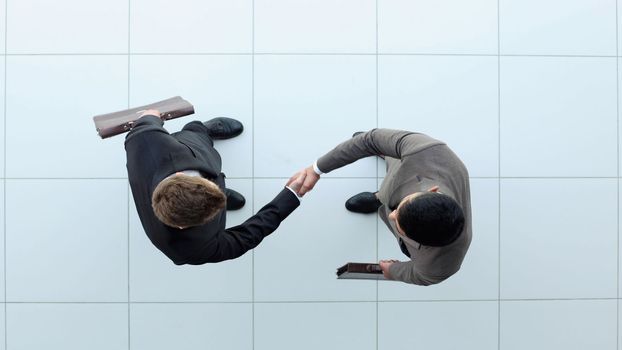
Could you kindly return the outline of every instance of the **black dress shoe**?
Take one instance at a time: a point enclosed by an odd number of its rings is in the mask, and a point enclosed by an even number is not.
[[[204,124],[209,130],[209,136],[214,139],[219,139],[219,140],[232,138],[240,135],[243,131],[243,127],[242,123],[236,120],[231,118],[219,117],[220,118],[215,118],[208,121],[204,122]]]
[[[245,199],[243,195],[236,191],[231,189],[225,188],[225,194],[227,199],[226,204],[226,210],[237,210],[242,208],[245,204]]]
[[[377,212],[382,204],[377,198],[375,194],[370,192],[362,192],[352,197],[346,201],[345,205],[347,210],[358,213],[364,213],[364,214]]]

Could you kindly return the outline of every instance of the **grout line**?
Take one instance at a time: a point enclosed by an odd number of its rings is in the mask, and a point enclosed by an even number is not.
[[[140,305],[161,304],[167,305],[184,304],[208,305],[219,304],[227,305],[236,304],[314,304],[341,304],[364,303],[375,303],[375,300],[353,300],[349,301],[346,300],[342,301],[131,301],[130,304],[136,304]],[[83,304],[88,305],[98,305],[102,304],[119,305],[124,305],[129,304],[125,301],[113,302],[91,301],[78,302],[79,301],[29,301],[13,301],[6,303],[18,305],[25,304],[35,304],[52,305],[56,304],[65,305]],[[472,300],[475,301],[483,301],[481,300]]]
[[[567,177],[533,177],[497,176],[472,176],[468,178],[472,180],[474,179],[495,180],[502,179],[525,180],[578,180],[576,179],[611,180],[618,179],[622,180],[622,177],[613,176],[605,177],[600,177],[596,176],[592,177],[583,176]],[[22,181],[35,180],[96,180],[128,180],[128,177],[0,177],[0,180]],[[338,176],[328,176],[323,178],[326,180],[341,180],[345,179],[350,180],[358,180],[381,179],[384,177],[376,176],[344,177]],[[286,180],[290,177],[234,177],[227,176],[227,179],[240,180]],[[379,171],[378,164],[376,166],[378,173]]]
[[[252,140],[251,149],[251,169],[252,183],[251,187],[252,195],[252,204],[251,202],[252,215],[255,214],[255,140],[255,0],[252,0],[252,38],[251,75],[251,135]],[[255,295],[255,250],[253,249],[251,254],[252,278],[252,294],[251,317],[252,331],[251,335],[252,349],[255,350],[255,302],[256,304]]]
[[[100,178],[96,177],[76,177],[72,178],[60,177],[23,177],[25,178],[17,177],[9,177],[7,178],[2,178],[5,180],[18,180],[22,181],[35,180],[62,180],[60,181],[67,180],[108,180],[112,181],[121,180],[128,180],[128,177],[104,177]]]
[[[614,176],[498,176],[496,177],[469,177],[472,179],[527,179],[546,180],[569,179],[569,180],[576,179],[617,179],[620,177]],[[500,62],[499,64],[499,75],[500,73]],[[500,100],[500,89],[499,91],[499,102]],[[500,172],[500,162],[498,171]],[[500,118],[499,120],[499,129],[500,127]],[[499,154],[499,161],[500,159],[500,151]],[[499,106],[499,113],[500,111],[500,104]],[[499,142],[500,140],[500,133],[499,135]],[[498,79],[500,80],[500,74]],[[500,88],[500,81],[499,85]]]
[[[7,165],[6,159],[7,157],[7,90],[8,71],[7,70],[7,58],[5,55],[4,60],[4,99],[3,97],[4,104],[3,108],[4,112],[4,119],[3,123],[4,127],[4,138],[3,142],[4,146],[3,173],[4,178],[3,183],[3,192],[4,218],[3,222],[4,230],[4,258],[3,256],[4,264],[4,341],[5,349],[8,349],[8,321],[7,298],[7,214],[7,201],[6,197],[7,187],[6,185]],[[6,54],[7,50],[8,34],[8,0],[5,0],[5,18],[4,53]]]
[[[376,23],[375,34],[376,34],[375,41],[376,48],[375,57],[375,67],[376,89],[376,128],[379,128],[379,54],[379,0],[376,0],[376,14],[375,19]],[[375,305],[376,317],[376,350],[379,350],[379,281],[375,281],[376,293],[376,301]],[[379,261],[379,216],[377,212],[375,216],[376,230],[376,261]],[[379,162],[376,156],[375,162],[376,168],[376,188],[379,188],[379,181],[378,177],[379,173]]]
[[[533,57],[537,58],[539,57],[546,58],[614,58],[619,57],[614,55],[566,55],[544,54],[500,54],[500,47],[498,47],[498,54],[464,54],[456,53],[458,54],[440,53],[381,53],[380,56],[453,56],[490,57]]]
[[[391,300],[314,300],[282,301],[183,301],[130,301],[129,304],[226,304],[321,304],[342,304],[365,303],[369,304],[374,303],[438,303],[455,302],[466,303],[489,302],[498,302],[500,299],[485,299],[425,299],[417,300],[413,299]],[[500,300],[504,302],[578,302],[601,301],[608,301],[621,300],[618,298],[509,298]],[[6,304],[12,304],[16,305],[25,304],[97,304],[126,305],[129,303],[125,301],[114,302],[100,301],[7,301]],[[388,283],[395,283],[393,282],[385,282]]]
[[[458,53],[377,53],[319,52],[284,52],[280,53],[260,52],[215,52],[211,53],[169,52],[154,53],[130,53],[131,56],[258,56],[353,56],[439,56],[472,57],[529,57],[572,58],[617,58],[617,55],[572,55],[538,54],[480,54]],[[126,56],[128,53],[87,53],[69,52],[67,53],[11,53],[3,54],[3,56]]]
[[[130,250],[130,202],[131,189],[129,187],[129,180],[128,178],[126,188],[128,192],[127,195],[127,289],[127,324],[128,350],[131,350],[131,319],[130,290],[131,286],[130,275],[130,261],[131,257]],[[131,97],[131,0],[128,0],[128,26],[127,59],[127,108],[130,109]]]
[[[501,301],[506,302],[538,302],[559,301],[606,301],[619,300],[619,298],[508,298],[506,299],[501,299]]]
[[[498,63],[497,71],[498,77],[497,81],[498,95],[498,120],[497,118],[498,126],[498,174],[498,234],[498,282],[497,299],[498,297],[497,306],[498,310],[497,325],[497,340],[498,350],[501,350],[501,56],[500,47],[501,43],[500,36],[500,0],[497,0],[497,65]]]
[[[620,90],[619,83],[620,79],[619,68],[619,57],[616,61],[616,109],[617,131],[617,174],[618,178],[617,185],[617,190],[618,194],[617,199],[617,248],[617,264],[616,268],[617,272],[616,277],[617,298],[616,303],[617,314],[616,321],[616,349],[620,350],[620,268],[620,178],[620,108]],[[619,33],[618,10],[618,0],[616,0],[616,56],[619,56]]]
[[[131,258],[130,249],[131,244],[130,239],[130,213],[131,209],[130,204],[131,188],[130,190],[129,182],[126,186],[127,194],[127,235],[127,295],[128,331],[128,349],[131,348],[130,344],[131,330],[130,326],[131,322],[131,318],[130,295],[131,295],[130,291],[131,287],[130,272],[130,256]]]

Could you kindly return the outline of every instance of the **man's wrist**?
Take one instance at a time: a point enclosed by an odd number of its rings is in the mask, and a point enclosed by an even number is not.
[[[324,174],[319,168],[317,164],[317,162],[316,160],[313,164],[313,168],[314,172],[318,175],[320,175]]]
[[[302,199],[302,197],[298,195],[298,193],[290,187],[289,186],[285,186],[285,188],[286,188],[294,194],[298,199],[300,202]]]

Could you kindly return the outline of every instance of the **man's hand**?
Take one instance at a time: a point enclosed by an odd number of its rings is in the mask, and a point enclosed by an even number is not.
[[[286,186],[290,188],[297,193],[302,197],[303,196],[299,194],[300,190],[303,185],[305,181],[306,175],[307,174],[301,171],[292,176],[287,183]]]
[[[400,262],[397,260],[380,260],[379,264],[383,272],[383,274],[385,278],[390,280],[393,279],[389,271],[391,265],[396,262]]]
[[[140,117],[147,116],[145,115],[150,115],[154,116],[161,117],[161,113],[158,110],[154,109],[144,110]]]
[[[315,184],[319,181],[320,177],[313,169],[313,165],[298,172],[290,178],[290,182],[297,178],[300,174],[304,174],[305,176],[304,182],[300,189],[297,193],[301,196],[303,196],[314,188]]]

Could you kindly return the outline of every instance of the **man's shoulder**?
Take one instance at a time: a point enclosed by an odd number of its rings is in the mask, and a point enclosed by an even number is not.
[[[218,216],[215,220],[203,225],[182,229],[175,228],[167,226],[154,217],[149,219],[151,221],[145,231],[146,234],[155,247],[159,250],[177,265],[190,264],[195,264],[200,260],[204,260],[206,256],[216,252],[210,252],[210,249],[217,247],[217,244],[211,244],[216,239],[220,233],[224,232],[224,223],[221,216]],[[227,215],[224,211],[221,215]]]

